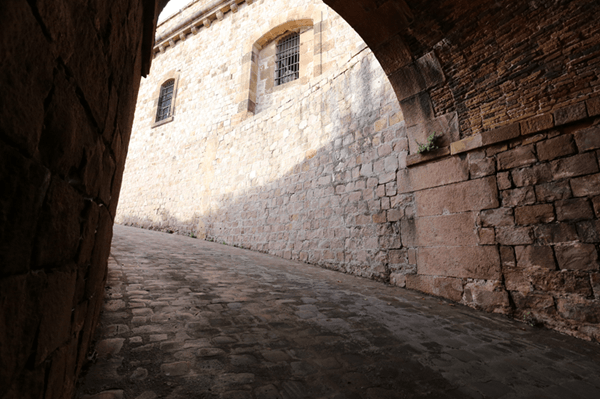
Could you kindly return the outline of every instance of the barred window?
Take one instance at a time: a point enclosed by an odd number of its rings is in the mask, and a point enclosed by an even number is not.
[[[297,32],[287,35],[278,42],[276,50],[276,61],[275,86],[280,85],[295,80],[299,78],[299,46],[300,38],[299,34]]]
[[[155,123],[166,119],[171,116],[172,103],[174,87],[175,80],[171,79],[164,83],[161,87],[157,110],[156,118]]]

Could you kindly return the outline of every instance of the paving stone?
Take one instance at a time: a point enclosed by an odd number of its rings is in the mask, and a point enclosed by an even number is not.
[[[133,282],[135,289],[123,290],[123,307],[116,312],[103,312],[97,351],[107,357],[94,362],[80,383],[78,397],[91,399],[150,398],[186,399],[191,397],[272,399],[277,398],[476,398],[597,398],[600,370],[600,350],[598,345],[465,307],[381,283],[262,254],[179,236],[116,226],[112,251],[119,260],[111,269],[124,285]],[[578,235],[571,223],[554,223],[534,227],[535,239],[546,244],[499,248],[506,286],[519,309],[534,302],[586,323],[591,313],[600,318],[600,309],[590,313],[591,299],[600,284],[597,256],[593,244],[572,244]],[[159,306],[153,307],[154,317],[133,316],[132,309],[139,309],[129,294],[145,290]],[[509,210],[489,210],[481,213],[480,222],[508,230],[514,214]],[[469,295],[494,295],[493,286],[479,286],[475,282],[462,286]],[[526,281],[519,281],[517,273],[524,268],[550,272]],[[556,300],[552,297],[558,286],[570,296]],[[308,312],[314,317],[302,318],[298,312]],[[124,387],[117,391],[106,391],[106,387]],[[105,305],[117,299],[106,297]],[[505,242],[511,235],[500,236]],[[556,267],[573,270],[550,270]]]

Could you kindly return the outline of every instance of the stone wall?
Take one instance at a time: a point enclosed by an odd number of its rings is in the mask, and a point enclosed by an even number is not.
[[[158,45],[154,74],[144,83],[134,129],[135,133],[119,217],[121,223],[188,234],[300,260],[426,292],[492,312],[498,312],[589,339],[599,339],[596,193],[594,187],[598,165],[595,143],[599,80],[598,28],[586,15],[597,15],[600,6],[592,1],[513,4],[476,2],[400,1],[362,4],[330,0],[331,4],[358,30],[373,52],[329,9],[299,1],[282,11],[276,1],[238,4],[238,9],[185,29]],[[277,90],[267,86],[269,45],[292,25],[305,30],[304,54],[312,57],[299,81]],[[158,87],[172,74],[179,76],[174,121],[152,129]],[[432,133],[438,133],[437,150],[420,154],[417,147]]]
[[[385,280],[389,278],[388,253],[401,247],[398,237],[377,238],[386,233],[372,220],[371,213],[395,207],[395,172],[406,163],[407,144],[403,118],[391,87],[374,56],[346,23],[319,1],[279,1],[261,1],[245,6],[178,42],[157,55],[149,78],[142,83],[118,219],[120,223],[183,233],[341,269],[352,273]],[[273,88],[273,56],[276,39],[288,29],[298,29],[300,33],[300,79]],[[156,108],[157,87],[172,74],[175,70],[178,78],[174,120],[152,129]],[[240,101],[248,97],[248,74],[253,69],[244,67],[247,51],[253,51],[256,58],[256,92],[254,113],[239,107]],[[378,182],[387,183],[387,201],[374,197]],[[275,15],[271,20],[263,15]]]
[[[156,11],[155,1],[90,1],[84,2],[11,0],[0,2],[0,167],[0,398],[71,398],[74,393],[75,382],[85,360],[99,314],[102,301],[113,222],[140,76],[149,66]]]

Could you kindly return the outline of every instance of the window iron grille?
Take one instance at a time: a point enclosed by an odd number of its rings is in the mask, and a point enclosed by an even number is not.
[[[277,44],[276,53],[277,56],[276,61],[275,86],[280,85],[295,80],[299,78],[299,41],[300,35],[296,32],[288,35],[281,39]]]
[[[170,80],[162,84],[159,98],[158,103],[156,118],[156,122],[164,120],[171,116],[171,108],[173,95],[174,85],[175,80]]]

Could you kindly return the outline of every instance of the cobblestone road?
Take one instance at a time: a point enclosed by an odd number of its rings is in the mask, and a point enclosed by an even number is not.
[[[190,238],[119,226],[115,227],[105,304],[96,350],[97,358],[80,382],[78,397],[88,399],[221,398],[225,399],[318,398],[437,398],[600,398],[600,346],[484,313],[384,284],[249,251]]]

